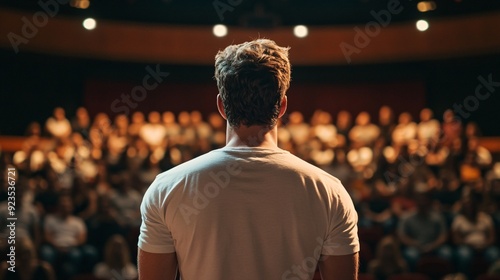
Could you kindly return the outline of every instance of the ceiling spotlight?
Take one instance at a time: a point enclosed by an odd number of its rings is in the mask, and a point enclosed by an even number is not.
[[[69,4],[70,4],[71,7],[82,9],[87,9],[90,5],[90,4],[89,0],[71,0]]]
[[[308,34],[308,28],[306,26],[302,25],[298,25],[296,26],[295,26],[293,31],[295,36],[299,38],[303,38],[307,36]]]
[[[422,1],[417,4],[417,9],[421,12],[425,12],[432,11],[436,9],[436,3],[433,1]]]
[[[96,20],[92,18],[86,18],[83,22],[83,27],[88,30],[92,30],[95,29],[96,25]]]
[[[213,34],[218,37],[222,37],[226,36],[228,32],[228,28],[225,25],[221,24],[216,24],[218,25],[214,25],[213,30]]]
[[[426,31],[429,27],[429,23],[425,20],[418,20],[416,23],[416,28],[420,31]]]

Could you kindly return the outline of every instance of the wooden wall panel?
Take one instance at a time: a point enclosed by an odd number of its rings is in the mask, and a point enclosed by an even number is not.
[[[303,39],[295,38],[292,33],[292,28],[258,29],[230,28],[228,36],[221,38],[213,37],[210,26],[174,26],[143,24],[122,22],[99,21],[96,29],[92,31],[83,30],[81,19],[58,16],[50,19],[46,25],[39,28],[37,34],[26,44],[20,44],[19,50],[72,56],[114,60],[180,64],[192,64],[211,65],[216,51],[230,44],[246,41],[253,38],[264,37],[272,38],[280,44],[292,46],[291,57],[294,65],[315,65],[348,64],[339,46],[343,42],[353,45],[356,34],[353,26],[311,27],[309,36]],[[370,43],[357,54],[351,55],[352,63],[370,63],[468,56],[497,53],[500,51],[500,12],[494,12],[485,14],[435,20],[430,21],[430,29],[425,32],[417,31],[413,22],[401,23],[391,23],[376,36],[370,39]],[[33,14],[12,10],[0,9],[0,48],[13,48],[7,35],[12,32],[22,36],[23,17],[32,20]],[[358,28],[364,29],[364,24]]]

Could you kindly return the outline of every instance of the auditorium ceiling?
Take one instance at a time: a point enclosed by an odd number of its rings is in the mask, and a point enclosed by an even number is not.
[[[495,10],[500,10],[500,0],[436,0],[431,3],[434,8],[426,12],[420,12],[417,8],[419,1],[415,0],[292,0],[271,0],[265,1],[243,0],[70,0],[68,4],[59,5],[60,11],[63,15],[86,16],[91,16],[96,18],[137,22],[188,25],[207,25],[222,23],[232,26],[241,26],[261,28],[267,28],[300,24],[311,25],[347,25],[365,23],[373,19],[373,12],[385,11],[388,5],[400,5],[403,9],[399,13],[391,15],[391,21],[408,21],[423,18],[430,19],[438,17],[450,17],[459,15],[483,13]],[[12,8],[35,11],[40,10],[40,4],[55,0],[0,0],[0,7]],[[66,4],[67,0],[56,0]],[[89,6],[85,9],[76,8]]]

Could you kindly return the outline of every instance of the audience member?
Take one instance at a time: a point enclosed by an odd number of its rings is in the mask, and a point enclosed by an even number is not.
[[[97,264],[94,268],[94,275],[100,279],[110,279],[108,280],[116,279],[131,280],[136,279],[138,275],[136,266],[131,262],[128,245],[123,237],[119,235],[115,235],[107,240],[104,252],[104,261]]]
[[[145,122],[145,117],[143,113],[139,111],[137,111],[133,113],[131,118],[131,122],[128,128],[128,133],[131,138],[139,137],[139,134],[143,125],[147,122]]]
[[[425,193],[420,193],[415,198],[417,205],[417,210],[402,217],[398,225],[397,233],[399,238],[404,246],[403,254],[411,269],[415,267],[422,254],[433,254],[451,261],[452,255],[451,249],[446,244],[448,233],[443,215],[432,208],[432,201],[429,194]]]
[[[91,268],[97,257],[97,253],[94,248],[86,244],[87,234],[87,229],[82,219],[72,214],[73,210],[73,203],[70,195],[60,195],[58,203],[58,213],[46,215],[44,223],[44,238],[46,243],[40,249],[41,258],[54,266],[61,267],[60,270],[62,277],[70,277],[82,271],[85,271],[86,266]]]
[[[99,196],[98,201],[97,212],[87,220],[88,233],[89,233],[88,239],[88,243],[95,247],[100,254],[98,255],[102,256],[105,247],[105,243],[111,236],[116,235],[126,235],[126,232],[117,221],[118,213],[111,204],[110,199],[108,193],[103,195]]]
[[[456,245],[456,259],[457,267],[462,272],[467,272],[475,255],[481,255],[487,262],[492,263],[500,257],[500,249],[494,245],[496,235],[493,221],[491,216],[479,209],[479,203],[478,199],[474,194],[464,196],[462,200],[462,207],[460,213],[454,218],[451,229],[453,240]]]
[[[462,132],[462,123],[460,118],[456,117],[454,113],[450,108],[444,112],[443,117],[442,132],[443,130],[442,144],[449,147],[453,144],[456,139],[460,139]]]
[[[420,121],[417,128],[417,137],[421,145],[427,146],[430,142],[434,143],[439,140],[440,132],[441,128],[440,127],[439,121],[433,118],[433,114],[432,110],[428,108],[425,108],[420,111]]]
[[[396,239],[392,236],[386,236],[378,243],[376,253],[376,257],[368,263],[368,273],[373,275],[377,280],[382,280],[389,279],[391,276],[403,273],[409,272],[409,269],[407,263],[401,255],[400,247]]]
[[[337,146],[340,147],[345,148],[350,146],[349,135],[349,131],[351,130],[352,126],[352,116],[348,111],[342,110],[337,114],[336,126],[337,130]]]
[[[83,107],[79,107],[76,111],[76,114],[71,123],[71,125],[73,132],[79,133],[83,138],[87,140],[89,139],[89,135],[91,123],[91,120],[89,115],[87,109]]]
[[[155,111],[149,113],[148,118],[148,122],[142,125],[139,131],[139,137],[146,142],[149,146],[151,151],[155,151],[157,149],[162,148],[165,144],[165,139],[167,135],[167,130],[165,126],[161,122],[161,116],[159,112]]]
[[[398,123],[394,129],[392,133],[392,142],[394,146],[400,146],[409,144],[411,140],[415,139],[417,134],[417,124],[412,121],[412,116],[408,112],[404,112],[399,115]]]
[[[54,280],[56,279],[54,270],[50,264],[37,258],[36,248],[32,241],[27,237],[16,237],[15,254],[16,252],[16,267],[14,272],[9,270],[9,264],[5,261],[0,264],[0,279],[5,280]]]
[[[389,106],[382,106],[379,110],[379,117],[378,124],[380,128],[380,135],[384,141],[384,144],[391,144],[392,142],[392,137],[393,131],[396,125],[395,126],[394,119],[394,114],[392,110]]]
[[[374,141],[380,136],[380,131],[379,127],[374,124],[370,122],[370,115],[366,112],[360,112],[356,118],[355,125],[349,132],[349,139],[352,143],[353,147],[358,147],[369,146],[374,143]]]
[[[3,240],[1,247],[7,246],[8,237],[11,236],[11,229],[9,225],[12,221],[7,219],[14,217],[11,213],[15,214],[15,238],[27,238],[34,241],[35,245],[36,246],[40,244],[40,218],[33,204],[33,197],[28,193],[29,191],[28,179],[23,175],[21,176],[17,176],[17,181],[13,191],[8,191],[11,193],[16,195],[14,196],[9,196],[8,200],[0,202],[0,240]]]
[[[71,125],[68,119],[66,119],[64,108],[58,107],[53,110],[53,116],[47,119],[45,127],[49,135],[59,139],[65,138],[69,136],[72,132]]]
[[[110,203],[117,213],[116,218],[117,222],[124,228],[138,228],[141,222],[140,213],[140,205],[142,200],[142,196],[138,191],[133,189],[130,184],[130,176],[124,172],[110,175],[110,181],[112,188],[110,192]]]

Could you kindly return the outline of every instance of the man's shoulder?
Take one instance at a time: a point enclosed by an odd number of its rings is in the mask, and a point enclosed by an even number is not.
[[[248,169],[255,171],[255,168],[262,168],[262,172],[271,172],[285,176],[293,173],[301,177],[303,181],[308,181],[321,182],[325,185],[340,186],[341,184],[340,180],[323,170],[284,150],[264,151],[258,151],[254,154],[248,150],[238,151],[223,148],[214,150],[183,163],[158,175],[152,185],[152,187],[162,189],[177,185],[183,182],[188,178],[202,174],[207,174],[224,170],[238,174]],[[251,159],[255,157],[255,160]]]
[[[289,154],[285,156],[286,163],[285,167],[290,169],[294,172],[301,174],[303,176],[311,178],[312,180],[321,181],[325,180],[326,181],[332,181],[340,184],[340,180],[334,176],[322,169],[296,156],[292,154]]]
[[[217,153],[218,150],[214,150],[209,152],[182,163],[176,166],[157,175],[157,179],[168,178],[173,178],[177,176],[185,176],[186,174],[190,174],[195,173],[207,169],[212,168],[217,162],[221,160],[218,156]]]
[[[153,188],[166,187],[176,184],[195,174],[203,172],[215,167],[217,162],[221,161],[216,152],[218,150],[214,150],[182,163],[176,166],[157,175],[154,181],[149,188],[149,189]]]

